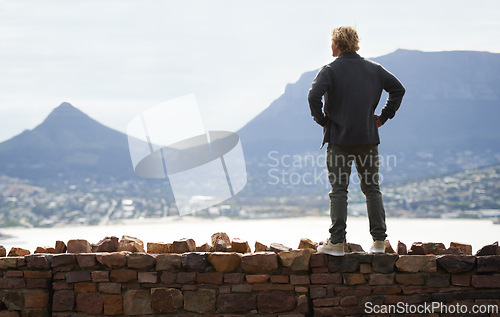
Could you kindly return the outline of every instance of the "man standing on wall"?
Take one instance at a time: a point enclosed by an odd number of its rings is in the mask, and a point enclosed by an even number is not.
[[[331,63],[321,68],[313,82],[308,95],[309,104],[313,118],[324,130],[323,145],[328,142],[327,153],[327,164],[329,180],[331,185],[330,198],[330,215],[331,219],[330,238],[317,249],[320,252],[336,256],[344,256],[344,245],[346,240],[347,196],[352,163],[354,161],[362,190],[365,195],[371,235],[373,242],[370,253],[383,253],[385,248],[384,242],[386,237],[385,211],[379,186],[379,163],[378,144],[380,143],[378,130],[388,119],[392,119],[400,106],[405,90],[403,86],[397,78],[380,65],[357,54],[359,39],[356,29],[349,26],[341,26],[332,30],[332,55],[337,58]],[[383,90],[389,93],[388,99],[379,116],[374,113]]]

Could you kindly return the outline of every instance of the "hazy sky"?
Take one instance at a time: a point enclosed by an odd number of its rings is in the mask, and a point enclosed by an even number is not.
[[[374,57],[392,52],[399,48],[429,51],[456,50],[475,50],[500,52],[500,1],[403,1],[399,0],[375,1],[267,1],[160,0],[156,1],[98,0],[46,1],[0,0],[0,112],[3,122],[0,126],[0,142],[40,123],[50,111],[65,100],[102,123],[122,131],[136,114],[150,107],[176,97],[194,93],[207,129],[236,131],[282,94],[287,84],[295,82],[303,72],[316,69],[332,60],[330,49],[330,32],[335,25],[356,25],[361,38],[361,56]]]

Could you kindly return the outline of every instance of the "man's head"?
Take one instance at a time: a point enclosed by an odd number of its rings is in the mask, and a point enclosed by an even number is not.
[[[359,37],[355,28],[350,26],[341,26],[333,29],[332,34],[332,55],[336,57],[340,55],[340,53],[353,53],[359,50]]]

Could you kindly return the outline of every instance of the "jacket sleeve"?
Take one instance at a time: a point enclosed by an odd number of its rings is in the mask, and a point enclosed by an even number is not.
[[[327,124],[328,120],[323,111],[323,104],[322,99],[323,95],[327,92],[329,85],[328,74],[328,67],[324,66],[318,73],[316,77],[313,82],[308,94],[308,100],[311,112],[312,117],[319,125],[324,126]]]
[[[405,89],[399,80],[391,73],[381,66],[380,65],[382,79],[383,89],[388,92],[389,95],[385,105],[381,111],[380,120],[383,125],[388,119],[392,119],[399,108],[401,104],[403,97],[405,93]]]

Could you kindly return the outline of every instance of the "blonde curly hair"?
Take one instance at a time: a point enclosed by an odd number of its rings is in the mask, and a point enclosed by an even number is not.
[[[342,53],[353,53],[359,50],[359,37],[355,28],[351,26],[342,26],[332,29],[332,41],[338,48]]]

